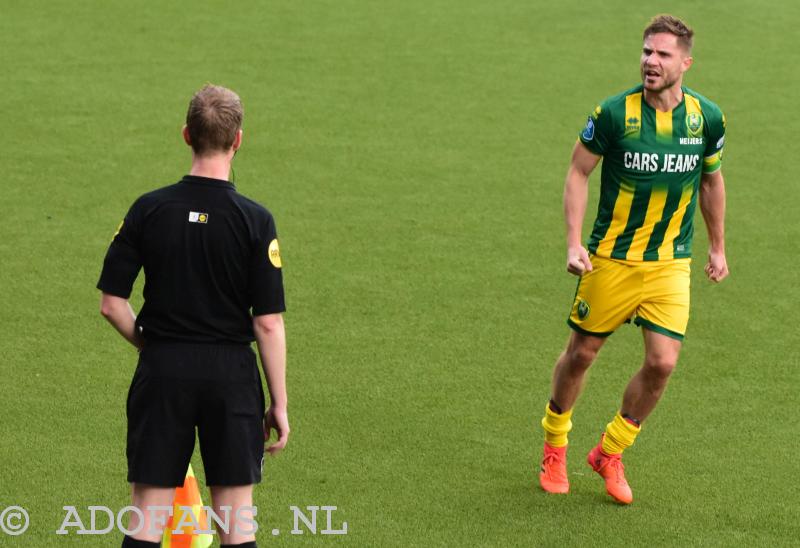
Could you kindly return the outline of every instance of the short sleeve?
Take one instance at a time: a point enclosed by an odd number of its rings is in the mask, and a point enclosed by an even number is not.
[[[593,112],[589,115],[585,126],[579,136],[580,141],[593,153],[599,155],[605,155],[609,148],[612,139],[613,133],[612,117],[610,111],[605,105],[601,104],[596,107]]]
[[[286,311],[282,274],[282,261],[275,223],[271,216],[267,216],[260,225],[251,258],[249,281],[252,311],[253,316],[278,313]]]
[[[707,140],[703,163],[703,173],[712,173],[720,169],[721,165],[724,145],[726,124],[725,114],[717,110],[713,110],[712,115],[706,117],[707,129]]]
[[[105,257],[102,272],[96,287],[105,293],[124,298],[129,298],[135,281],[142,266],[141,247],[142,214],[138,200],[130,209],[114,235]]]

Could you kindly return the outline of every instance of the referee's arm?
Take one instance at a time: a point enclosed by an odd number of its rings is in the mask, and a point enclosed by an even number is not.
[[[113,327],[129,342],[138,349],[141,350],[143,343],[135,324],[136,316],[127,299],[103,292],[101,297],[100,312]]]
[[[287,411],[287,397],[285,376],[286,366],[286,348],[284,324],[282,313],[274,313],[255,316],[253,320],[253,328],[260,357],[270,397],[270,405],[264,420],[265,442],[270,436],[270,430],[274,429],[278,437],[277,441],[268,447],[267,451],[271,454],[275,454],[285,447],[290,432]]]

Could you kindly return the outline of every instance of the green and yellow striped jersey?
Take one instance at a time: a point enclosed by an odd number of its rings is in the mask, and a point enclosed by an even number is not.
[[[598,256],[631,261],[659,261],[690,257],[694,219],[701,174],[720,170],[725,130],[725,117],[715,103],[683,86],[683,101],[670,112],[658,112],[643,99],[643,86],[639,86],[605,100],[592,112],[579,140],[593,153],[602,156],[601,193],[597,215],[587,246],[588,250]]]

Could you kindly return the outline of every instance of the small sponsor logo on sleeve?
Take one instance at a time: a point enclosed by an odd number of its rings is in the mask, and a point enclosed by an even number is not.
[[[196,223],[205,224],[208,222],[209,215],[207,213],[191,211],[189,214],[188,221],[192,223]]]
[[[268,247],[268,253],[267,253],[270,263],[276,268],[282,268],[282,262],[280,254],[279,244],[277,239],[273,239],[270,243]]]
[[[724,135],[717,141],[716,146],[717,149],[721,149],[723,147],[724,143],[724,139],[725,139]]]
[[[111,241],[113,242],[117,235],[119,235],[120,232],[124,224],[124,219],[123,219],[118,226],[117,229],[113,235]]]
[[[587,122],[586,126],[583,131],[581,135],[583,139],[587,141],[591,141],[594,137],[595,125],[593,120],[591,116],[589,116]]]

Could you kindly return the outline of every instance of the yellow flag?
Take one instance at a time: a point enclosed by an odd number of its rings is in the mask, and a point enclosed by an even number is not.
[[[199,530],[209,530],[207,514],[202,507],[202,502],[197,482],[191,464],[188,468],[187,473],[183,487],[177,487],[173,505],[173,514],[169,519],[162,540],[162,548],[206,548],[212,545],[213,539],[213,534],[194,534],[195,524],[199,526]],[[184,512],[180,506],[191,507],[194,519],[190,516],[184,517]],[[180,529],[181,533],[173,534],[174,524],[187,524]]]

